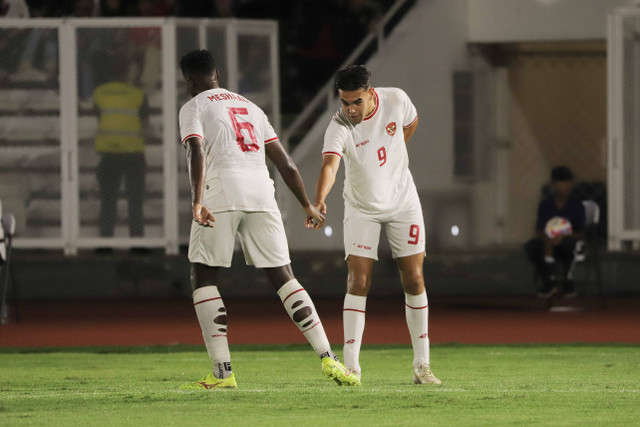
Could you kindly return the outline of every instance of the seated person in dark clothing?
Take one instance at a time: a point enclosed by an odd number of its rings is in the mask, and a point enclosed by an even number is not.
[[[560,291],[566,296],[575,296],[575,288],[569,273],[575,254],[582,250],[585,224],[585,209],[581,201],[570,196],[573,184],[573,174],[570,169],[564,166],[554,167],[551,173],[551,186],[552,194],[540,202],[538,208],[536,227],[536,237],[528,241],[525,245],[525,251],[542,279],[542,285],[538,292],[539,297],[548,298]],[[561,262],[563,269],[564,277],[555,277],[557,271],[556,262]],[[565,219],[559,227],[553,227],[550,222],[553,218],[557,225],[557,217]],[[557,284],[562,283],[562,290]]]

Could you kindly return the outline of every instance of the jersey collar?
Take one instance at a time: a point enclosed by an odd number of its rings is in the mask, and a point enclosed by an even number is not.
[[[380,104],[379,98],[377,93],[374,88],[373,90],[374,94],[376,103],[375,109],[368,115],[362,120],[367,120],[371,118],[375,115],[379,108]]]

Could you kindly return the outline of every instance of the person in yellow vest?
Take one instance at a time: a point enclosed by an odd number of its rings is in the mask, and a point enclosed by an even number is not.
[[[132,237],[143,236],[143,200],[145,188],[146,163],[144,154],[143,123],[146,119],[146,101],[142,90],[126,82],[127,67],[120,64],[113,67],[110,80],[96,88],[93,95],[95,105],[99,112],[99,122],[95,142],[96,151],[101,155],[97,171],[97,178],[101,202],[100,215],[100,235],[104,237],[113,236],[117,215],[117,203],[123,179],[128,206],[129,233]]]

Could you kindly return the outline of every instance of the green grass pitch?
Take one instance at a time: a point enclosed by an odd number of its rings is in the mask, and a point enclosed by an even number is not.
[[[0,425],[45,425],[49,426],[130,425],[302,426],[499,425],[640,425],[640,345],[435,345],[431,352],[433,372],[443,381],[443,386],[416,386],[411,383],[411,350],[409,346],[364,346],[361,356],[364,385],[360,388],[341,388],[322,377],[319,361],[309,347],[293,346],[232,346],[232,363],[239,386],[238,390],[180,391],[178,385],[195,380],[207,373],[211,367],[203,347],[183,346],[162,347],[74,348],[35,350],[0,348]]]

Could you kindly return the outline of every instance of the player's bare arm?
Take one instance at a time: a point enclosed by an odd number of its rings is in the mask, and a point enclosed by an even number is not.
[[[303,181],[295,164],[291,158],[286,152],[280,142],[277,140],[265,145],[265,150],[266,154],[273,163],[289,189],[294,193],[306,215],[305,224],[306,228],[321,228],[325,219],[323,214],[318,211],[311,203],[307,197]]]
[[[322,164],[316,188],[314,204],[323,214],[326,214],[327,208],[325,202],[326,198],[334,185],[337,173],[340,163],[340,157],[332,154],[324,154],[322,160]]]
[[[409,140],[412,136],[417,128],[419,119],[417,117],[416,119],[412,125],[408,127],[403,129],[405,143],[408,143]]]
[[[199,224],[205,226],[213,226],[215,219],[213,215],[206,206],[203,205],[203,198],[205,182],[205,176],[206,166],[203,140],[198,137],[191,137],[186,140],[188,165],[190,182],[192,197],[192,207],[193,219]]]

